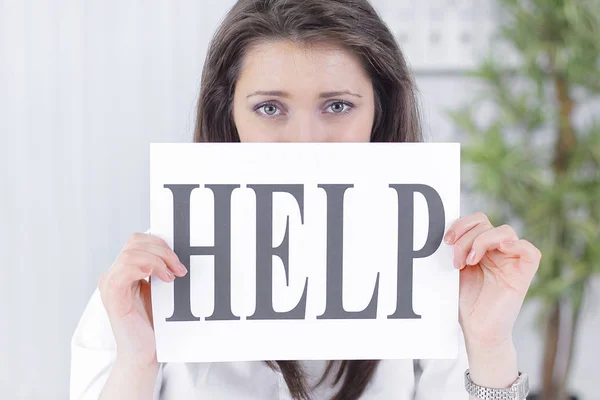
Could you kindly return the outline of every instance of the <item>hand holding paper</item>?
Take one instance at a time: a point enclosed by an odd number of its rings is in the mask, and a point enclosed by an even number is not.
[[[474,342],[491,346],[511,339],[513,327],[530,284],[540,263],[541,255],[540,251],[526,240],[520,240],[512,227],[505,225],[498,227],[493,227],[484,213],[478,213],[461,218],[452,224],[445,237],[446,243],[454,245],[454,259],[455,267],[460,269],[460,321],[467,341]]]
[[[471,371],[471,377],[482,385],[493,387],[508,387],[516,380],[518,370],[517,366],[516,353],[512,339],[512,330],[530,284],[539,266],[541,255],[540,251],[528,241],[518,238],[513,228],[507,225],[494,228],[484,213],[477,213],[460,218],[451,225],[446,234],[444,240],[454,246],[454,266],[460,270],[459,318],[465,338]]]
[[[157,361],[225,361],[275,359],[332,359],[453,358],[456,353],[456,321],[460,321],[466,341],[472,377],[482,383],[500,387],[512,383],[516,373],[516,358],[511,337],[512,329],[541,256],[534,246],[518,237],[510,226],[493,227],[482,212],[458,219],[458,152],[452,145],[405,145],[401,146],[341,145],[330,147],[315,145],[160,145],[152,150],[152,235],[134,234],[99,285],[119,348],[115,368],[134,372],[138,378],[118,373],[148,389]],[[427,169],[427,157],[451,166],[443,172]],[[327,152],[337,146],[347,146],[342,152]],[[453,251],[457,271],[449,266]],[[147,278],[153,275],[151,297]],[[410,171],[402,165],[421,166]]]
[[[146,367],[156,363],[156,348],[151,305],[149,276],[153,275],[166,282],[172,282],[176,276],[181,277],[188,272],[179,261],[178,257],[162,239],[148,234],[136,233],[131,236],[111,267],[101,277],[98,285],[104,306],[108,314],[117,345],[118,352],[117,357],[119,361],[134,366]]]

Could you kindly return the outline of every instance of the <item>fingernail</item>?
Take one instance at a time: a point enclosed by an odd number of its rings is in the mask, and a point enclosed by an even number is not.
[[[513,241],[505,241],[507,242],[502,242],[502,246],[506,248],[509,248],[513,246],[515,242]]]
[[[448,231],[444,237],[444,240],[446,244],[450,244],[454,241],[455,237],[455,233],[451,230],[449,231]]]
[[[181,273],[185,275],[188,272],[185,266],[181,263],[178,264],[178,269],[180,272]]]
[[[474,250],[471,250],[467,258],[467,264],[469,265],[473,265],[474,263],[475,257],[476,255]]]
[[[171,281],[175,279],[175,277],[171,271],[167,269],[165,272],[165,274],[170,281],[171,279]]]

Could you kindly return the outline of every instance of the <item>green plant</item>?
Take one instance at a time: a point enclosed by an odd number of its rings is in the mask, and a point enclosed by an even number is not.
[[[574,351],[575,336],[589,279],[600,271],[600,0],[498,0],[499,28],[490,54],[470,76],[483,85],[484,91],[470,104],[449,114],[465,137],[462,148],[466,182],[477,196],[482,196],[490,206],[493,223],[516,223],[523,235],[532,241],[543,252],[542,263],[527,297],[540,299],[544,307],[541,316],[545,341],[541,398],[565,400],[568,374]]]

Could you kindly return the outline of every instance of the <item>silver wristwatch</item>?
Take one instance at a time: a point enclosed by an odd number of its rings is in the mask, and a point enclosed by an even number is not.
[[[519,373],[519,376],[515,382],[509,388],[499,389],[489,388],[477,385],[471,380],[468,368],[465,372],[465,389],[470,395],[482,400],[525,400],[529,392],[529,382],[527,374],[523,373]]]

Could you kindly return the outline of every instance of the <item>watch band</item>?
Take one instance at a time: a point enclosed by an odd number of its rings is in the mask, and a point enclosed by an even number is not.
[[[477,385],[471,379],[468,368],[465,372],[465,389],[470,395],[482,400],[525,400],[529,392],[529,382],[527,374],[523,373],[519,373],[519,377],[517,379],[509,388],[501,389],[490,388]]]

